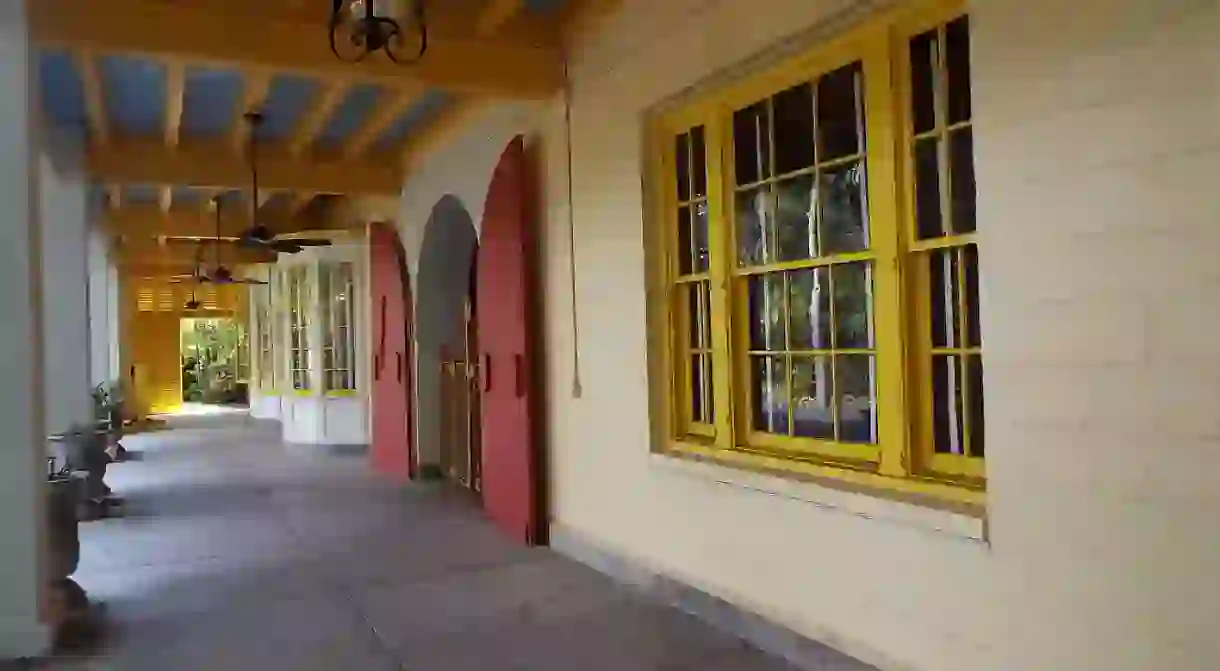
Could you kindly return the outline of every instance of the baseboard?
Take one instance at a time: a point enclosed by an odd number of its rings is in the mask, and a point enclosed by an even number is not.
[[[819,642],[812,640],[785,627],[681,581],[659,573],[635,559],[607,550],[578,533],[553,522],[550,529],[550,545],[555,551],[624,583],[654,599],[677,608],[706,622],[716,628],[738,637],[761,650],[785,659],[803,671],[878,671],[878,669]]]
[[[0,660],[11,660],[40,657],[49,651],[51,643],[51,630],[45,625],[35,620],[15,617],[0,617]]]
[[[283,444],[286,450],[307,456],[311,454],[319,454],[344,457],[355,457],[367,455],[369,448],[369,444],[337,444],[285,442]]]

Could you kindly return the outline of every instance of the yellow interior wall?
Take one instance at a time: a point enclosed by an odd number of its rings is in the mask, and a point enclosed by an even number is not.
[[[165,280],[125,278],[123,284],[122,322],[120,329],[122,370],[129,385],[127,396],[127,412],[137,417],[173,412],[182,406],[181,369],[181,319],[185,317],[233,317],[244,319],[246,314],[245,285],[194,286],[194,298],[204,304],[200,310],[186,311],[184,305],[192,296],[192,284],[172,284]]]

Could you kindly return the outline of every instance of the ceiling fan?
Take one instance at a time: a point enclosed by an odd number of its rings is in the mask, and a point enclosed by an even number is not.
[[[244,118],[249,125],[249,143],[251,174],[251,228],[239,235],[239,244],[248,247],[263,249],[279,253],[296,254],[308,247],[330,246],[333,242],[324,238],[283,238],[276,235],[266,227],[258,223],[259,197],[257,151],[257,132],[264,119],[260,112],[253,111],[245,114]]]
[[[191,275],[180,275],[171,279],[172,283],[193,282],[199,284],[207,283],[221,284],[265,285],[269,282],[253,279],[235,278],[230,270],[220,262],[222,240],[221,236],[222,202],[218,195],[213,201],[216,219],[215,242],[215,267],[210,273],[204,272],[203,263],[203,255],[204,241],[200,241],[194,270]]]

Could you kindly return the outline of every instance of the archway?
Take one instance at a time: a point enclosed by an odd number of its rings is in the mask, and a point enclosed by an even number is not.
[[[418,439],[421,473],[448,476],[477,491],[479,484],[479,409],[476,369],[477,326],[475,322],[473,269],[478,247],[478,236],[472,219],[463,202],[448,194],[436,202],[426,225],[421,250],[417,283],[416,312]]]

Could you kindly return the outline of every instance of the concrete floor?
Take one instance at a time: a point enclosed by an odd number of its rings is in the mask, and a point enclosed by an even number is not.
[[[675,610],[648,602],[593,571],[546,550],[522,548],[498,535],[467,496],[445,486],[387,487],[368,475],[362,455],[328,455],[280,444],[274,429],[239,417],[179,419],[174,430],[132,437],[123,441],[140,459],[112,466],[107,482],[128,500],[124,518],[83,524],[81,564],[75,578],[96,599],[106,602],[110,627],[104,652],[89,658],[57,661],[47,668],[129,671],[343,670],[348,671],[522,671],[778,670],[791,668]]]

